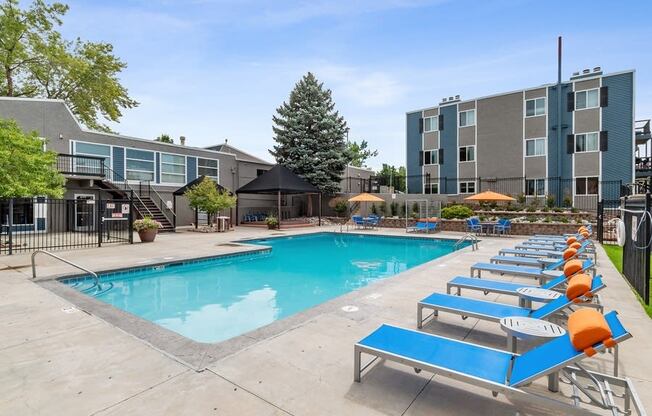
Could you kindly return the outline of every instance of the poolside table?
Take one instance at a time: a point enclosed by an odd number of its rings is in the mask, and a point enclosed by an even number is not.
[[[523,307],[532,308],[532,302],[541,302],[546,303],[556,299],[560,297],[562,293],[555,291],[538,287],[533,287],[529,286],[527,287],[523,287],[516,289],[519,297],[519,303],[521,303]]]
[[[505,317],[500,320],[501,329],[507,333],[507,350],[516,353],[517,349],[517,339],[528,340],[536,340],[559,337],[565,334],[566,330],[560,326],[548,321],[527,317]]]
[[[498,223],[496,222],[480,222],[480,223],[482,230],[482,234],[488,235],[491,234],[489,233],[494,234],[494,226]]]

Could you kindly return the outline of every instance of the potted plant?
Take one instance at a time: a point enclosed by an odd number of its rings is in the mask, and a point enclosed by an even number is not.
[[[160,222],[154,220],[150,217],[143,217],[145,218],[134,221],[133,227],[135,231],[137,231],[141,242],[145,243],[148,242],[153,242],[155,239],[159,228],[162,226]]]
[[[268,216],[265,221],[267,225],[269,230],[277,229],[279,224],[279,222],[277,218],[273,216]]]

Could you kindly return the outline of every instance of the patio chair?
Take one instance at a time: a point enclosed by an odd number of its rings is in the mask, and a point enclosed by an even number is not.
[[[494,234],[502,235],[506,235],[510,233],[511,231],[511,221],[507,219],[499,219],[496,225],[494,225]]]
[[[504,249],[499,250],[499,256],[508,255],[539,258],[548,257],[561,257],[566,249],[566,246],[560,246],[553,249],[549,249],[545,250],[537,248],[533,249],[520,248]],[[580,249],[583,249],[583,254],[586,255],[591,254],[595,257],[597,256],[597,252],[591,245],[590,241],[585,241],[580,244]]]
[[[351,218],[355,225],[357,229],[362,228],[366,228],[366,223],[363,218],[364,217],[357,215],[355,215],[351,217]]]
[[[361,382],[362,373],[376,363],[381,363],[385,360],[397,362],[414,368],[417,373],[423,370],[429,371],[441,377],[453,379],[491,391],[494,397],[501,393],[514,403],[528,403],[533,406],[564,414],[586,414],[588,409],[579,407],[587,402],[602,409],[610,410],[615,414],[629,414],[632,406],[639,416],[646,413],[630,380],[586,370],[580,363],[598,352],[602,352],[630,338],[631,334],[625,329],[619,320],[616,312],[610,312],[601,319],[594,318],[600,325],[600,334],[587,331],[587,325],[581,322],[563,336],[555,338],[520,355],[450,338],[384,324],[354,345],[354,382]],[[577,398],[571,402],[564,396],[556,397],[550,394],[545,395],[528,387],[533,381],[547,376],[549,391],[558,392],[559,372],[571,383]],[[623,404],[619,406],[615,401],[611,385],[623,390]],[[372,361],[362,366],[362,353],[375,357]],[[590,334],[585,343],[579,343],[580,334]],[[464,406],[465,391],[460,391],[460,407]],[[589,390],[581,383],[587,380],[594,385]],[[572,314],[575,323],[579,315]],[[592,389],[600,394],[591,394]]]
[[[380,223],[381,217],[378,216],[374,214],[372,214],[367,217],[369,218],[368,225],[372,228],[376,228],[378,227]]]
[[[559,276],[551,279],[539,285],[533,285],[497,280],[485,279],[481,279],[474,277],[462,276],[458,276],[447,282],[447,292],[449,295],[454,288],[457,295],[461,295],[461,289],[480,291],[486,294],[493,293],[518,296],[517,289],[525,287],[538,287],[551,290],[555,289],[563,285],[575,275],[586,272],[594,268],[593,262],[586,260],[583,262],[578,261],[566,263],[562,272]]]
[[[471,317],[496,323],[506,317],[529,317],[537,319],[546,319],[580,302],[591,300],[594,295],[605,287],[600,275],[590,278],[590,285],[584,286],[585,280],[570,280],[566,292],[557,298],[535,309],[520,306],[516,306],[460,296],[440,293],[434,293],[418,302],[417,309],[417,327],[422,328],[424,321],[429,318],[436,319],[441,311],[459,315],[464,319]],[[431,314],[424,318],[423,309],[433,310]]]
[[[479,221],[479,219],[475,217],[471,217],[466,220],[466,225],[468,233],[469,232],[481,233],[482,231],[482,226]]]

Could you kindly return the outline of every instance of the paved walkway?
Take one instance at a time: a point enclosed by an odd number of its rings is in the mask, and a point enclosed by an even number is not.
[[[481,242],[479,251],[473,252],[468,248],[412,269],[394,278],[383,280],[333,301],[334,306],[278,335],[265,339],[211,364],[202,371],[197,371],[135,337],[78,309],[29,279],[29,256],[0,257],[0,415],[282,415],[463,415],[548,414],[521,404],[512,404],[503,397],[493,398],[489,392],[424,372],[417,374],[409,367],[384,362],[371,370],[360,384],[352,382],[353,344],[384,322],[415,328],[416,301],[434,291],[445,291],[445,282],[453,276],[467,274],[471,263],[487,259],[502,247],[513,246],[519,239],[488,239]],[[180,233],[160,236],[154,244],[110,247],[63,252],[65,257],[99,270],[166,260],[230,252],[239,249],[223,244],[230,240],[271,234],[268,230],[242,229],[235,233],[221,234]],[[601,293],[607,310],[616,309],[634,337],[621,346],[621,372],[634,379],[637,389],[648,409],[652,409],[652,361],[648,358],[652,339],[652,321],[645,314],[626,283],[599,248],[599,269],[609,287]],[[505,339],[497,325],[442,314],[438,321],[426,326],[424,330],[504,349]],[[70,272],[69,268],[42,257],[39,261],[39,276],[51,276]],[[606,354],[597,359],[594,366],[608,372],[611,368],[611,356]],[[359,307],[356,312],[345,312],[338,306],[344,303]],[[545,384],[538,383],[533,387],[545,391]],[[488,298],[514,302],[510,299],[492,296]]]

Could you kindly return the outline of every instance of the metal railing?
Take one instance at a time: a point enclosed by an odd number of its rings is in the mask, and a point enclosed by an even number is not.
[[[110,168],[106,167],[107,172],[109,173],[108,178],[110,178],[105,181],[110,184],[117,190],[129,196],[133,199],[134,198],[140,202],[137,208],[140,212],[141,207],[145,210],[147,215],[153,218],[153,214],[147,207],[141,198],[139,192],[135,191],[124,177]],[[145,216],[145,213],[141,212],[139,213],[143,216]]]
[[[49,256],[65,263],[78,269],[90,274],[94,280],[94,285],[93,287],[97,286],[100,291],[101,289],[101,285],[99,280],[99,276],[94,272],[86,268],[54,254],[50,252],[43,250],[37,250],[32,253],[31,257],[32,275],[32,279],[35,279],[37,275],[36,272],[36,266],[35,259],[36,255],[40,253],[45,254]]]
[[[146,196],[159,208],[161,212],[166,218],[170,224],[175,224],[175,219],[176,215],[167,205],[162,197],[154,187],[152,186],[150,181],[141,181],[138,187],[139,191],[142,196]]]
[[[105,158],[101,157],[88,156],[65,154],[58,154],[56,162],[56,170],[65,175],[85,176],[105,178]]]
[[[478,240],[477,236],[471,233],[467,233],[458,240],[457,241],[454,245],[454,249],[456,249],[464,242],[468,240],[470,240],[471,241],[472,251],[476,251],[478,248],[478,244],[479,240]]]

